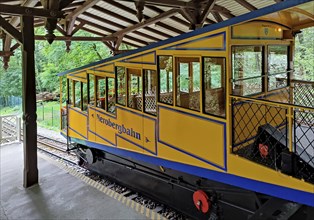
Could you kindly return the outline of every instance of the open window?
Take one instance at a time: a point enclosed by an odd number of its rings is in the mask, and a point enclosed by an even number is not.
[[[115,113],[115,97],[116,99],[115,94],[115,79],[110,77],[107,77],[107,111],[111,113]]]
[[[73,81],[71,79],[67,79],[67,83],[68,87],[67,88],[68,102],[71,106],[73,103]]]
[[[200,62],[199,58],[185,57],[176,57],[176,85],[177,90],[176,97],[176,105],[185,108],[198,111],[200,110]]]
[[[142,77],[141,70],[139,69],[127,69],[128,87],[128,107],[138,110],[142,111]]]
[[[241,95],[246,96],[261,93],[263,90],[263,68],[264,64],[263,51],[263,46],[232,46],[232,63],[233,85],[233,95]]]
[[[173,60],[172,56],[158,56],[158,60],[159,80],[159,96],[158,98],[159,102],[167,104],[173,104]]]
[[[144,70],[144,110],[145,112],[153,115],[157,115],[156,104],[157,96],[156,98],[157,92],[157,74],[155,70]]]
[[[97,107],[102,109],[105,110],[106,108],[106,79],[105,77],[97,76],[96,79],[96,83],[97,87],[96,91],[97,95]]]
[[[288,49],[289,47],[285,45],[272,45],[268,46],[268,90],[273,90],[279,88],[286,87],[288,84],[288,72],[287,74],[288,68],[288,59],[289,61],[288,53]]]
[[[74,96],[73,94],[74,98],[74,107],[79,108],[81,108],[81,82],[77,81],[72,81],[74,82],[73,84],[74,90],[73,88]]]
[[[88,91],[89,89],[88,97],[88,101],[90,105],[94,106],[95,104],[95,99],[96,101],[95,96],[95,76],[91,74],[88,74]]]
[[[211,114],[216,116],[225,117],[225,104],[226,100],[225,91],[225,78],[226,74],[225,69],[225,65],[226,61],[225,58],[205,57],[203,59],[203,80],[204,102],[203,100],[204,106],[204,113]]]
[[[125,68],[123,67],[116,67],[116,87],[117,93],[116,91],[117,97],[117,103],[122,105],[126,105],[126,75]]]

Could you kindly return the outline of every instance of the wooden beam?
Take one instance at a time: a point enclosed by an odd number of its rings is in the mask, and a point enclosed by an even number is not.
[[[145,0],[145,4],[147,5],[162,6],[174,8],[192,8],[193,10],[194,6],[193,3],[189,2],[187,2],[176,0]],[[121,0],[119,1],[135,2],[139,0],[137,0]]]
[[[64,36],[68,35],[67,34],[57,23],[56,28],[63,36]]]
[[[245,0],[235,0],[236,2],[240,4],[240,5],[244,7],[250,11],[254,11],[258,9],[257,8]]]
[[[99,21],[105,23],[123,30],[127,28],[127,27],[112,21],[95,15],[87,12],[83,13],[83,14],[89,17]],[[158,41],[162,40],[158,38],[152,36],[138,31],[134,31],[133,34],[135,34],[145,38],[150,39],[154,41]]]
[[[106,36],[106,35],[102,33],[100,33],[98,32],[85,27],[82,27],[82,30],[95,34],[99,36],[107,37]],[[127,44],[136,48],[142,47],[142,46],[131,43],[124,41],[121,42]],[[105,43],[108,41],[103,42]]]
[[[23,45],[22,49],[23,65],[22,77],[23,111],[23,137],[24,159],[24,175],[23,186],[27,188],[39,183],[38,182],[37,153],[37,139],[36,106],[36,94],[35,61],[34,52],[35,48],[34,37],[34,17],[30,16],[23,16],[21,21],[22,33],[22,39]]]
[[[199,25],[203,26],[203,25],[207,18],[209,14],[213,8],[216,2],[216,0],[208,0],[208,1],[204,9],[203,10],[203,11],[198,22],[199,24]]]
[[[87,25],[89,25],[98,29],[103,30],[107,32],[111,33],[111,36],[109,35],[111,39],[113,33],[115,33],[115,31],[110,29],[94,23],[92,22],[87,21],[80,18],[77,18],[78,21],[85,21]],[[144,45],[148,45],[148,43],[144,41],[131,36],[125,36],[125,38],[129,38],[128,39],[139,43]],[[116,37],[115,35],[114,37]]]
[[[168,17],[172,20],[184,26],[187,26],[187,28],[190,24],[187,22],[175,16],[171,16],[173,17]],[[155,12],[159,14],[164,13],[165,11],[157,7],[148,5],[144,7]]]
[[[53,40],[62,41],[103,41],[101,42],[108,41],[112,41],[116,40],[116,37],[108,37],[110,36],[104,37],[93,37],[75,36],[55,36],[57,37]],[[35,40],[46,40],[46,37],[41,35],[36,35],[35,38]]]
[[[137,13],[136,10],[134,10],[130,8],[115,1],[111,0],[106,0],[106,4],[107,3],[116,7],[127,12],[132,14],[136,14]],[[181,34],[185,33],[185,32],[173,27],[173,26],[168,25],[162,22],[157,22],[156,25],[157,25],[164,28],[169,30],[177,34]],[[148,19],[152,18],[144,14],[144,19],[148,20]]]
[[[10,49],[11,53],[12,52],[15,50],[19,47],[21,46],[19,45],[21,44],[17,43],[13,45]]]
[[[84,22],[80,22],[80,24],[76,26],[73,30],[71,34],[72,34],[72,36],[83,27],[86,23]]]
[[[0,57],[7,56],[12,56],[14,53],[10,51],[0,51]]]
[[[65,19],[69,19],[78,17],[81,14],[87,10],[92,7],[100,1],[101,0],[88,0],[86,1],[80,6],[74,10],[71,14],[67,15]]]
[[[111,16],[115,18],[123,21],[133,25],[137,24],[138,23],[130,19],[119,14],[114,13],[114,12],[98,6],[97,5],[92,8],[102,13],[104,13]],[[142,28],[148,31],[167,38],[173,37],[172,36],[164,32],[159,31],[149,27]],[[163,10],[162,12],[164,12]],[[160,13],[159,11],[158,13]]]
[[[165,19],[172,16],[181,11],[178,9],[172,9],[170,10],[165,12],[155,17],[151,18],[148,19],[143,22],[141,22],[130,27],[128,27],[120,31],[115,32],[112,36],[117,36],[124,35],[135,30],[142,28],[149,25],[154,24],[160,21],[161,20]]]
[[[14,38],[15,38],[15,39],[18,43],[22,44],[22,34],[13,26],[8,22],[1,16],[0,17],[0,28],[2,28],[4,32],[8,34]]]
[[[53,10],[39,9],[31,7],[15,6],[10,5],[0,4],[0,13],[12,15],[20,15],[31,16],[47,18],[62,18],[64,13],[65,12]]]
[[[101,0],[88,0],[85,2],[80,6],[73,11],[73,12],[66,16],[65,20],[67,21],[67,29],[66,31],[67,35],[72,35],[72,33],[76,18],[81,14],[87,10],[92,7],[100,1]]]
[[[213,12],[212,13],[217,22],[222,22],[223,20],[219,13],[215,11]]]
[[[218,5],[214,5],[214,6],[212,10],[213,11],[215,11],[221,14],[230,19],[231,18],[235,17],[235,15],[234,15],[227,9],[223,7]]]

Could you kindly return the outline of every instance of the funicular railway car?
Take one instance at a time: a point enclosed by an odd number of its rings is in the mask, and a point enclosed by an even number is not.
[[[309,219],[314,203],[314,82],[297,80],[293,64],[295,34],[302,28],[313,26],[314,1],[288,1],[210,26],[130,52],[59,74],[63,99],[68,99],[67,104],[62,103],[62,123],[61,133],[76,144],[70,147],[77,152],[80,162],[93,171],[98,172],[154,198],[164,202],[195,219],[223,218],[228,219]]]

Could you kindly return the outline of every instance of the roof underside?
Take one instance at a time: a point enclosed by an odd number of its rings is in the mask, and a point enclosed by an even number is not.
[[[102,41],[113,51],[119,51],[120,42],[138,48],[185,33],[198,28],[221,22],[240,15],[275,4],[279,3],[283,0],[177,0],[60,0],[61,10],[65,12],[65,19],[58,19],[57,30],[66,37],[73,37],[77,31],[81,29],[100,37],[97,39]],[[43,5],[50,0],[1,0],[0,4],[30,7],[43,8]],[[0,15],[14,26],[19,28],[19,17]],[[45,20],[37,18],[35,21],[35,26],[45,26]],[[7,50],[13,45],[7,45],[8,40],[4,40],[3,51]],[[313,17],[309,17],[303,13],[303,15],[313,23]],[[283,15],[278,15],[282,20]],[[4,34],[0,34],[4,38]]]

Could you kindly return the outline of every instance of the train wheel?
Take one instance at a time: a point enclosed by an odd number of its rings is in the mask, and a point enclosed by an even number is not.
[[[88,163],[88,164],[92,164],[96,162],[96,156],[95,151],[92,151],[94,150],[88,148],[86,151],[86,159]]]

